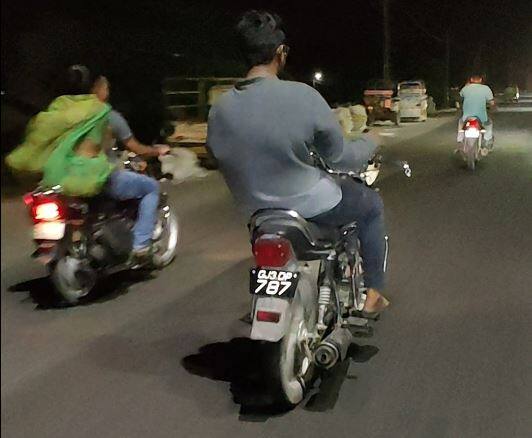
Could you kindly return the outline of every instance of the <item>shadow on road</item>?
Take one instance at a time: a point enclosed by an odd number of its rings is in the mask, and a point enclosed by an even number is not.
[[[130,286],[134,284],[149,280],[154,277],[153,273],[142,271],[124,271],[115,274],[99,282],[91,293],[87,296],[81,299],[78,305],[89,305],[109,301],[127,293]],[[46,276],[22,282],[9,287],[8,291],[13,293],[20,292],[28,292],[31,298],[36,305],[37,310],[59,309],[69,306],[61,304],[54,290],[54,287],[49,277]]]
[[[208,344],[199,349],[199,353],[187,356],[182,361],[182,365],[189,373],[214,380],[229,382],[234,402],[240,405],[240,420],[251,422],[264,422],[269,418],[286,414],[289,410],[285,407],[278,404],[275,395],[271,391],[271,383],[264,378],[266,374],[263,368],[268,361],[262,359],[265,350],[260,342],[241,337],[232,339],[227,342],[220,342]],[[349,365],[351,361],[362,363],[368,361],[379,351],[377,347],[368,345],[362,346],[353,343],[348,352],[349,358],[329,371],[322,373],[301,405],[306,410],[317,412],[323,412],[334,408],[342,385],[346,378],[356,379],[356,376],[348,376]]]

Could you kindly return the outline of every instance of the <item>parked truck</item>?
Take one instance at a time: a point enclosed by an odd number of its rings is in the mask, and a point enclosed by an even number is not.
[[[201,77],[176,77],[174,78],[166,78],[163,83],[163,93],[167,116],[167,124],[170,128],[167,142],[173,146],[187,148],[195,153],[204,167],[211,169],[216,168],[216,163],[206,148],[207,126],[208,113],[211,107],[223,93],[232,88],[239,78]]]

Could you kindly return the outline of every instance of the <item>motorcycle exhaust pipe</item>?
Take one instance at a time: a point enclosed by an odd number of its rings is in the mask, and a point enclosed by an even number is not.
[[[314,352],[314,360],[317,365],[325,369],[331,369],[339,360],[342,361],[346,358],[347,351],[354,338],[348,328],[336,327],[318,346]]]

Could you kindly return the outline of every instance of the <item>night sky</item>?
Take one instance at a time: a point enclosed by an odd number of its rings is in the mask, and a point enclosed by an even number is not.
[[[313,70],[319,68],[324,72],[326,80],[321,90],[330,102],[354,101],[359,97],[366,80],[382,76],[382,20],[380,0],[278,1],[215,1],[111,0],[35,2],[20,0],[3,0],[2,8],[2,89],[25,102],[41,106],[50,96],[54,79],[62,68],[73,63],[83,63],[109,76],[112,82],[114,102],[126,112],[139,103],[154,100],[148,96],[160,88],[161,79],[169,75],[242,75],[244,71],[235,51],[232,29],[239,14],[250,8],[268,9],[283,17],[291,48],[286,77],[309,82]],[[522,83],[532,64],[532,0],[485,0],[479,2],[420,0],[391,0],[392,76],[396,79],[422,78],[427,80],[430,94],[441,100],[445,47],[442,40],[448,30],[451,35],[451,83],[461,85],[471,69],[479,69],[487,75],[488,83],[501,88],[512,82]]]

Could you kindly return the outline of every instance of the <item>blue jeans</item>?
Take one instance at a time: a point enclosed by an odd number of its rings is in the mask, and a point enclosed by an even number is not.
[[[140,249],[150,245],[156,222],[159,199],[159,183],[154,179],[144,175],[129,171],[114,171],[110,177],[106,189],[106,193],[113,198],[123,201],[133,199],[141,199],[139,207],[137,220],[133,229],[133,249]]]
[[[380,291],[384,288],[384,265],[386,253],[385,228],[384,224],[383,203],[379,194],[366,186],[349,178],[340,180],[342,192],[342,199],[336,207],[309,220],[319,225],[342,227],[354,221],[358,224],[361,255],[363,260],[364,282],[366,287],[376,289]]]

